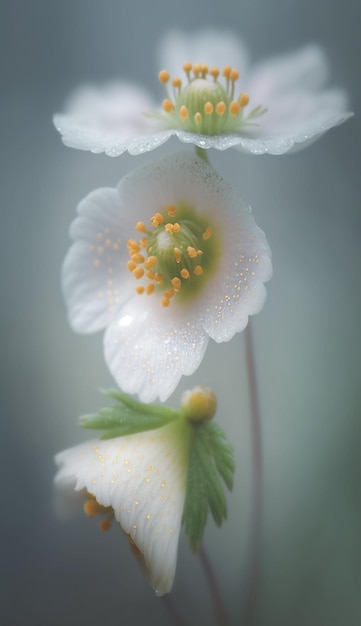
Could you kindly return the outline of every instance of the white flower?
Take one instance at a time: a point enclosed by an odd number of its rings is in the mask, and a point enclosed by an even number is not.
[[[65,144],[71,147],[116,156],[126,151],[135,155],[155,149],[175,134],[182,142],[194,144],[202,149],[215,148],[221,150],[234,147],[244,152],[258,155],[267,153],[277,155],[305,147],[331,128],[347,120],[352,114],[346,110],[347,99],[343,89],[326,88],[328,65],[322,50],[316,45],[308,45],[294,52],[270,59],[249,70],[246,54],[242,45],[232,34],[213,31],[199,31],[188,37],[177,31],[172,31],[163,40],[160,47],[160,60],[172,73],[173,85],[168,72],[160,72],[160,80],[166,85],[166,95],[162,110],[157,109],[145,92],[120,82],[100,88],[80,90],[69,102],[65,114],[56,114],[53,121]],[[219,79],[217,68],[224,68],[226,74]],[[178,77],[185,63],[186,72],[181,81]],[[240,88],[235,87],[239,77]]]
[[[138,393],[141,400],[148,403],[158,397],[163,401],[173,392],[183,374],[190,375],[198,368],[210,337],[217,342],[227,341],[245,328],[249,315],[259,312],[265,301],[266,291],[263,283],[272,276],[271,253],[264,234],[256,225],[250,209],[220,176],[212,168],[190,153],[179,153],[138,169],[123,178],[116,189],[106,188],[95,190],[81,202],[70,232],[74,242],[63,264],[63,290],[68,307],[70,324],[78,332],[90,333],[106,327],[104,342],[105,359],[120,388],[129,393]]]
[[[56,463],[60,466],[55,481],[62,502],[65,507],[73,490],[83,492],[85,512],[90,516],[98,514],[106,517],[100,526],[105,530],[114,516],[128,537],[132,550],[148,581],[159,596],[169,592],[172,586],[176,567],[178,543],[185,497],[188,462],[188,439],[186,422],[182,419],[168,425],[154,430],[103,441],[93,440],[62,452],[56,456]]]

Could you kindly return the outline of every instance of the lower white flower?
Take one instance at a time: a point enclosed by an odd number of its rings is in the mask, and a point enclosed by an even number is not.
[[[272,276],[271,253],[264,234],[256,225],[250,209],[237,194],[210,166],[189,153],[179,153],[138,169],[123,178],[116,189],[98,189],[85,198],[78,207],[78,215],[71,227],[71,236],[74,240],[63,265],[63,290],[68,307],[70,323],[75,331],[87,333],[106,327],[104,342],[105,359],[120,388],[129,393],[138,393],[141,400],[148,403],[158,396],[163,401],[173,392],[183,374],[190,375],[197,369],[203,357],[209,338],[219,342],[227,341],[245,328],[249,315],[259,312],[265,301],[266,291],[263,283]]]
[[[93,440],[62,452],[56,456],[56,462],[60,467],[54,482],[65,506],[69,495],[75,490],[82,492],[84,497],[84,510],[90,516],[98,514],[104,517],[100,527],[106,530],[114,517],[128,537],[133,552],[146,578],[159,596],[169,592],[172,586],[176,567],[178,543],[185,497],[188,464],[189,429],[185,420],[179,420],[158,429],[104,441]]]

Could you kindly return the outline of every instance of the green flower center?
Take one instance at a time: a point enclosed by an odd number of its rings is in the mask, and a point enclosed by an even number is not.
[[[162,118],[169,126],[183,129],[187,131],[208,135],[216,135],[239,130],[243,126],[251,120],[263,114],[266,110],[259,106],[246,114],[244,110],[250,101],[247,93],[242,93],[235,99],[235,83],[239,77],[238,71],[230,66],[224,68],[222,74],[224,81],[224,85],[219,82],[218,78],[220,73],[217,67],[208,68],[205,64],[193,65],[187,62],[183,67],[187,77],[187,83],[183,88],[181,79],[177,77],[172,80],[173,93],[171,97],[168,87],[170,76],[168,72],[164,70],[159,73],[159,80],[164,85],[167,97],[163,102],[163,113]]]
[[[175,295],[178,301],[185,301],[197,294],[212,275],[216,267],[219,254],[219,238],[214,234],[214,230],[204,216],[200,216],[192,207],[182,204],[177,207],[173,205],[168,205],[160,212],[152,216],[150,230],[142,221],[136,224],[135,229],[144,236],[140,240],[130,239],[128,245],[130,259],[127,264],[127,269],[131,271],[137,282],[135,289],[137,293],[150,295],[155,292],[161,294],[161,304],[166,307],[170,305],[170,301]]]

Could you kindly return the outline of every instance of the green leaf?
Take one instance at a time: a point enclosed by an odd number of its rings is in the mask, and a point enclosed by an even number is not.
[[[116,390],[105,391],[106,394],[119,402],[114,406],[102,409],[96,414],[87,415],[80,418],[80,422],[83,427],[88,429],[103,430],[106,431],[100,435],[100,439],[108,439],[159,428],[180,417],[179,412],[173,409],[164,406],[154,405],[147,405],[137,401],[128,395]]]
[[[209,511],[211,513],[215,522],[219,527],[227,515],[226,501],[220,476],[231,490],[233,482],[234,462],[232,449],[226,439],[222,430],[214,422],[201,422],[203,423],[192,424],[187,481],[186,495],[182,518],[182,522],[192,550],[197,551],[200,546]]]

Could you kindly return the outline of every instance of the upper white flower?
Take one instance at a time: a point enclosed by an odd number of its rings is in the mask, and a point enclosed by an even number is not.
[[[188,436],[184,420],[177,421],[158,429],[104,441],[93,440],[59,453],[56,457],[56,462],[60,467],[55,480],[61,507],[67,507],[73,490],[83,492],[85,512],[91,516],[98,514],[106,516],[100,526],[105,530],[114,516],[128,537],[132,550],[148,581],[159,596],[171,590],[176,567],[177,550],[186,490],[188,462]]]
[[[78,206],[79,215],[71,225],[70,234],[74,241],[63,264],[63,290],[68,307],[70,324],[78,332],[91,333],[106,327],[104,342],[105,359],[119,386],[126,392],[137,393],[145,403],[158,397],[163,401],[173,392],[183,374],[190,375],[196,370],[203,357],[209,338],[219,342],[226,341],[245,328],[249,316],[261,310],[266,296],[264,284],[272,275],[271,254],[264,234],[256,225],[250,209],[222,178],[212,168],[190,153],[179,153],[138,169],[123,178],[116,189],[104,188],[92,192]]]
[[[67,146],[99,153],[104,152],[110,156],[117,156],[126,151],[135,155],[149,151],[159,146],[175,134],[182,142],[194,144],[203,149],[214,148],[222,150],[232,147],[254,155],[269,154],[277,155],[305,147],[331,128],[347,120],[353,114],[347,111],[347,100],[344,90],[327,87],[328,65],[323,52],[317,45],[308,45],[294,52],[271,58],[249,70],[246,53],[241,43],[232,34],[209,31],[197,31],[191,37],[174,30],[163,38],[160,47],[160,66],[171,71],[161,71],[159,77],[166,89],[162,110],[142,89],[121,82],[111,84],[101,88],[89,87],[78,90],[68,102],[65,113],[54,115],[54,123]]]

